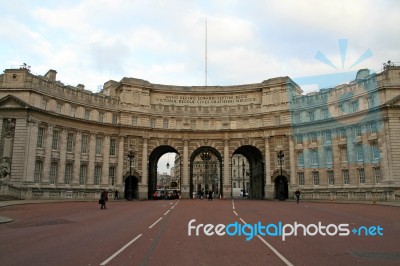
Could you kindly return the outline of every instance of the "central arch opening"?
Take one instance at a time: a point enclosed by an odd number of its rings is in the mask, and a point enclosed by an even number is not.
[[[192,155],[190,159],[190,191],[189,198],[200,198],[204,197],[211,191],[214,197],[223,197],[222,158],[219,152],[215,148],[208,146],[204,146],[195,150]]]

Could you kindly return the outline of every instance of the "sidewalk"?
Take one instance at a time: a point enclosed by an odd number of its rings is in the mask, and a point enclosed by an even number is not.
[[[95,200],[7,200],[5,201],[0,201],[0,208],[13,205],[31,204],[48,203],[66,202],[77,201],[85,201],[90,202]],[[13,221],[11,218],[0,216],[0,224],[5,223],[11,222]]]

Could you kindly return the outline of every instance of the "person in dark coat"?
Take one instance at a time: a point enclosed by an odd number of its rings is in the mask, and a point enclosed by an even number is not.
[[[299,204],[300,195],[301,193],[299,189],[298,188],[295,192],[296,200],[297,200],[297,204]]]
[[[101,209],[106,209],[106,203],[108,200],[108,194],[107,190],[104,190],[101,194],[100,201],[101,199]]]
[[[119,194],[118,190],[115,190],[114,197],[115,200],[118,200],[119,198]]]
[[[208,192],[208,200],[211,201],[212,201],[213,197],[213,194],[211,190]]]

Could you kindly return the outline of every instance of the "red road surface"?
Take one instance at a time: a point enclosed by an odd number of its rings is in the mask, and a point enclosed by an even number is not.
[[[0,265],[205,265],[400,265],[400,209],[396,207],[369,205],[325,203],[305,203],[239,200],[215,200],[211,202],[206,200],[163,201],[128,201],[109,202],[107,210],[100,210],[99,205],[94,202],[74,202],[19,205],[0,208],[0,216],[14,218],[13,222],[0,225]],[[250,241],[246,241],[246,236],[237,236],[219,235],[206,236],[201,226],[199,236],[195,236],[196,230],[191,230],[192,236],[188,236],[188,223],[193,219],[197,220],[191,224],[196,227],[200,224],[227,225],[235,222],[266,225],[272,223],[293,224],[297,222],[305,225],[322,223],[323,225],[348,223],[348,229],[376,226],[383,228],[383,236],[357,236],[352,233],[348,236],[304,236],[300,233],[296,236],[288,236],[284,242],[280,236],[271,236],[253,237]]]

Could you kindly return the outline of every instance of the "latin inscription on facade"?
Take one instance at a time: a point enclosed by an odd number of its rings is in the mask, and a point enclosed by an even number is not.
[[[208,96],[186,95],[153,95],[153,99],[152,104],[163,104],[186,105],[197,105],[195,106],[204,105],[227,105],[248,104],[252,104],[250,103],[256,104],[260,103],[258,95],[254,94],[238,94],[234,95],[222,95]]]

